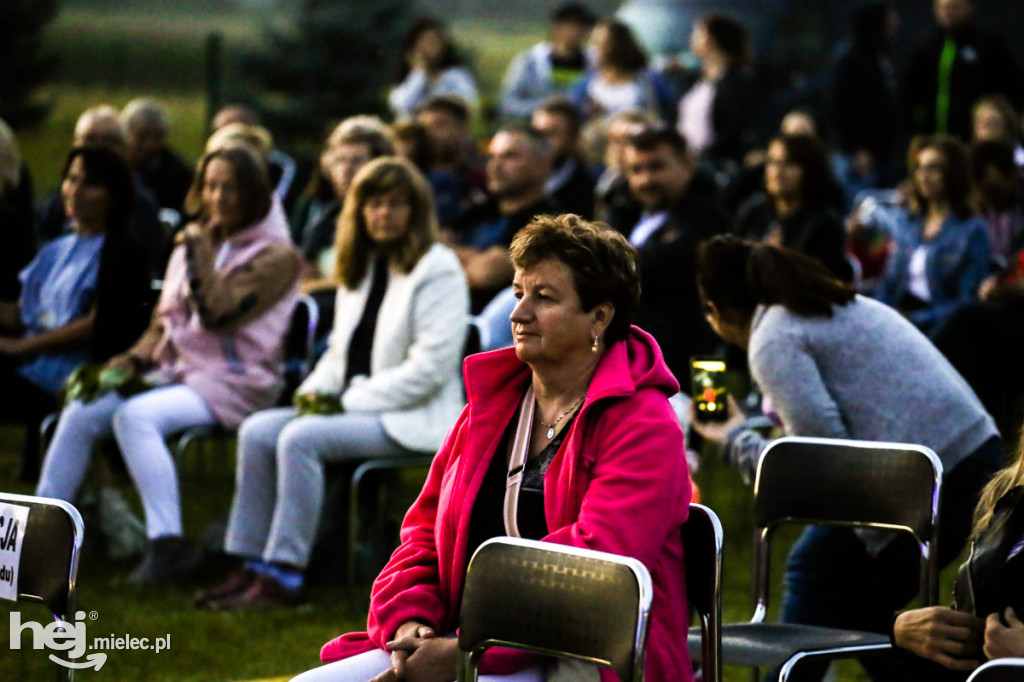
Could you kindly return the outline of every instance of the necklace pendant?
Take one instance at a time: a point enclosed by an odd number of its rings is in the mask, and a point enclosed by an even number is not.
[[[553,427],[549,427],[546,433],[546,437],[550,440],[554,437],[555,433],[554,427],[552,426]]]

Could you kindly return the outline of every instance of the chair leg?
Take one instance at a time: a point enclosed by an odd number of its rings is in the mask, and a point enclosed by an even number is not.
[[[348,550],[346,558],[347,566],[347,584],[350,592],[354,592],[356,587],[356,551],[358,539],[359,484],[366,471],[361,464],[353,474],[350,483],[348,525]]]
[[[472,654],[465,652],[459,652],[457,663],[457,671],[456,682],[478,682],[478,672],[477,667],[472,661]]]
[[[371,471],[380,469],[393,470],[411,467],[424,467],[429,466],[433,455],[406,456],[367,460],[358,465],[352,475],[350,486],[349,517],[348,524],[349,545],[347,578],[349,590],[354,590],[356,583],[356,559],[355,552],[358,542],[359,522],[358,518],[359,502],[359,494],[363,478]],[[378,518],[383,517],[384,502],[378,494]]]

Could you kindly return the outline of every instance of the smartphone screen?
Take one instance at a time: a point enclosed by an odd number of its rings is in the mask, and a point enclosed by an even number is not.
[[[726,367],[725,362],[721,358],[695,357],[691,361],[692,397],[695,405],[697,418],[701,420],[712,421],[718,421],[726,419],[728,415],[726,399],[725,373]]]

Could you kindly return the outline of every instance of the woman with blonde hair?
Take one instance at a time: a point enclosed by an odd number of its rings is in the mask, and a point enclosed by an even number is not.
[[[458,371],[468,320],[468,292],[459,262],[452,251],[438,242],[432,197],[425,179],[410,163],[387,156],[367,164],[354,178],[338,227],[336,272],[339,278],[334,326],[326,353],[295,394],[295,407],[266,410],[249,417],[240,428],[236,488],[225,544],[226,552],[245,561],[223,584],[199,596],[196,604],[218,610],[243,610],[295,605],[302,600],[302,586],[323,498],[323,462],[396,456],[436,449],[462,405]]]
[[[1024,552],[1024,447],[1019,447],[1016,460],[994,476],[982,492],[976,509],[969,556],[958,572],[954,590],[955,602],[952,608],[938,606],[915,609],[898,614],[894,620],[891,634],[894,646],[915,656],[901,658],[913,679],[962,680],[986,659],[1024,656]]]

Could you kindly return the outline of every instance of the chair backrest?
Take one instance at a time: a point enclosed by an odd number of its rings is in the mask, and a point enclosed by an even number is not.
[[[1019,682],[1024,679],[1024,658],[1003,658],[987,662],[976,669],[967,680],[967,682]]]
[[[921,553],[921,572],[920,593],[923,604],[934,604],[937,600],[937,524],[942,471],[941,462],[931,449],[919,445],[802,437],[785,437],[771,442],[760,457],[755,488],[755,621],[763,620],[767,607],[771,532],[780,524],[789,523],[844,525],[901,531],[911,534],[917,542]]]
[[[614,670],[624,682],[642,680],[648,619],[652,597],[651,579],[643,564],[634,559],[611,554],[522,539],[501,537],[488,540],[477,549],[469,564],[462,600],[458,643],[463,655],[460,664],[460,679],[473,679],[476,663],[488,647],[500,646],[579,660]]]
[[[286,385],[281,400],[291,405],[292,394],[311,371],[314,363],[315,344],[319,315],[319,308],[313,297],[304,293],[298,299],[292,313],[290,324],[285,336],[284,354],[286,373]]]
[[[17,601],[44,603],[56,620],[68,621],[74,607],[79,554],[84,534],[84,526],[78,510],[69,503],[55,499],[4,493],[0,493],[0,504],[9,504],[29,509],[27,524],[21,531],[21,552],[18,570],[18,586]]]
[[[701,654],[702,679],[706,682],[718,682],[721,678],[721,579],[724,535],[720,520],[710,508],[699,504],[690,504],[688,521],[682,527],[687,593],[687,601],[697,612],[700,619],[702,639]]]

